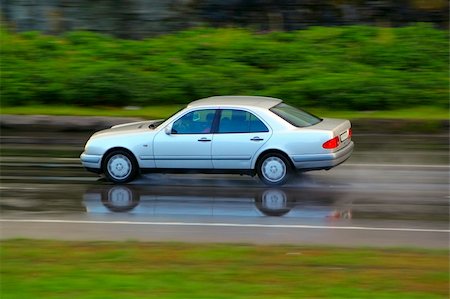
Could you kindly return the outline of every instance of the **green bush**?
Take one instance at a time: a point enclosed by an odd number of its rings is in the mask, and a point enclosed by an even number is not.
[[[59,37],[33,32],[17,34],[1,29],[1,104],[7,106],[14,106],[34,104],[64,104],[88,106],[112,106],[170,104],[186,103],[196,99],[213,95],[241,94],[279,97],[297,106],[360,110],[380,110],[427,105],[447,107],[449,94],[448,85],[448,32],[435,29],[423,23],[414,26],[399,28],[383,28],[366,26],[316,27],[301,31],[258,34],[242,29],[222,29],[200,28],[139,41],[123,40],[104,35],[88,32],[71,32]]]

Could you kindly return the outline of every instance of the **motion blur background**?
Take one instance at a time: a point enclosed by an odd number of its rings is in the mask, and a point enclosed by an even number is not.
[[[449,1],[443,0],[0,0],[0,133],[0,298],[302,298],[449,298],[449,188]],[[351,119],[356,148],[350,160],[330,171],[304,173],[282,188],[267,188],[251,177],[188,175],[147,175],[126,186],[114,186],[83,170],[78,159],[91,133],[118,123],[167,117],[190,101],[214,95],[256,95],[276,97],[322,116]],[[219,246],[205,243],[227,243]]]

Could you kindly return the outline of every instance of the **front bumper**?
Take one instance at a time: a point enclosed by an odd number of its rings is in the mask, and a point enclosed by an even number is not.
[[[82,153],[80,157],[81,162],[84,167],[88,169],[98,169],[99,172],[101,168],[101,163],[102,155],[91,155],[84,153]]]
[[[348,159],[351,155],[353,151],[354,147],[354,142],[352,141],[347,145],[338,151],[332,153],[322,154],[315,154],[299,155],[291,156],[295,167],[300,170],[330,169],[342,163]]]

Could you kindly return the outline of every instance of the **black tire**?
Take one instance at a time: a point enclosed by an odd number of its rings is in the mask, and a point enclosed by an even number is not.
[[[126,183],[131,181],[135,179],[138,173],[138,165],[134,156],[128,152],[124,150],[116,150],[111,152],[105,157],[102,168],[103,168],[103,172],[108,180],[114,183]]]
[[[261,157],[258,161],[256,167],[256,171],[261,181],[265,184],[271,186],[279,186],[284,184],[288,181],[292,174],[292,168],[290,162],[283,154],[277,153],[268,153]]]

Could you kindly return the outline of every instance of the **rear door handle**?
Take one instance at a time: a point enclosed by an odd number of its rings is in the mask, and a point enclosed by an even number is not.
[[[197,140],[200,142],[209,142],[212,140],[205,137],[203,137]]]
[[[263,141],[264,139],[257,136],[255,137],[254,137],[251,139],[249,140],[254,141]]]

